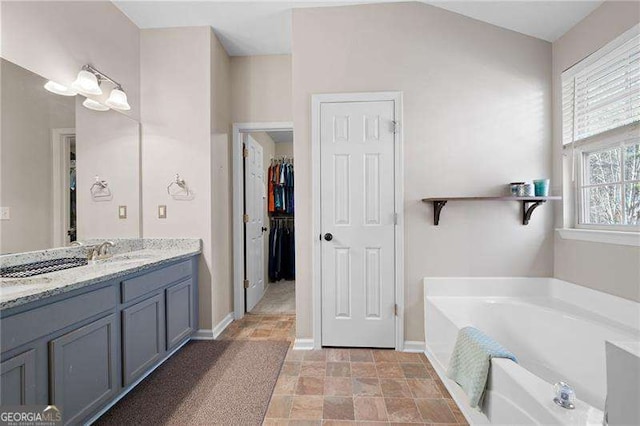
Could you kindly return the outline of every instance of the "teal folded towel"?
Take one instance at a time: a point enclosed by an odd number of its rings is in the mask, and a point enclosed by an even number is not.
[[[469,397],[470,406],[479,410],[484,396],[492,358],[506,358],[517,362],[516,356],[493,339],[474,327],[465,327],[459,331],[447,373],[448,377],[458,383]]]

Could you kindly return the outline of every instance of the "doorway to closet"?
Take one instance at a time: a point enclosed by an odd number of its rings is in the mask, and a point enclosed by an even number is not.
[[[234,302],[235,318],[239,319],[246,314],[257,315],[295,315],[295,198],[294,194],[295,176],[295,165],[293,157],[293,127],[274,123],[234,125],[234,152],[239,151],[234,158],[234,239],[238,244],[234,246]]]

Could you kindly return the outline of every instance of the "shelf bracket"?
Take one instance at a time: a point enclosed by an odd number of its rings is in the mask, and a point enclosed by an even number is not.
[[[535,209],[544,203],[546,202],[544,201],[522,201],[522,202],[523,225],[528,225],[532,214]]]
[[[442,208],[446,205],[447,201],[448,200],[435,200],[433,201],[434,211],[434,224],[436,227],[439,223],[440,215]]]

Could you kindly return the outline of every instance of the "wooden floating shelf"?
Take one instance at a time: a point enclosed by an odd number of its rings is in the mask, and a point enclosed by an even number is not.
[[[423,202],[428,203],[433,203],[434,213],[434,225],[438,226],[441,211],[448,201],[518,201],[522,203],[522,221],[523,225],[528,225],[532,212],[539,206],[548,201],[555,201],[563,199],[559,196],[552,196],[540,197],[534,196],[530,197],[508,196],[489,196],[487,197],[435,197],[422,199]]]

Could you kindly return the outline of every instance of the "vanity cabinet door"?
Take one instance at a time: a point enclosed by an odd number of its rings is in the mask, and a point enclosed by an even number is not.
[[[65,424],[79,423],[113,397],[118,392],[116,316],[113,314],[81,327],[49,342],[50,363],[51,403],[60,409]]]
[[[163,294],[159,294],[122,310],[123,351],[123,380],[124,386],[131,384],[158,361],[163,356],[165,343],[164,311]]]
[[[4,406],[11,405],[18,405],[35,404],[36,386],[35,372],[36,368],[35,357],[35,350],[30,350],[0,363],[0,405]]]
[[[180,343],[193,332],[194,328],[193,293],[193,282],[191,278],[166,289],[166,306],[167,350],[171,349]]]

